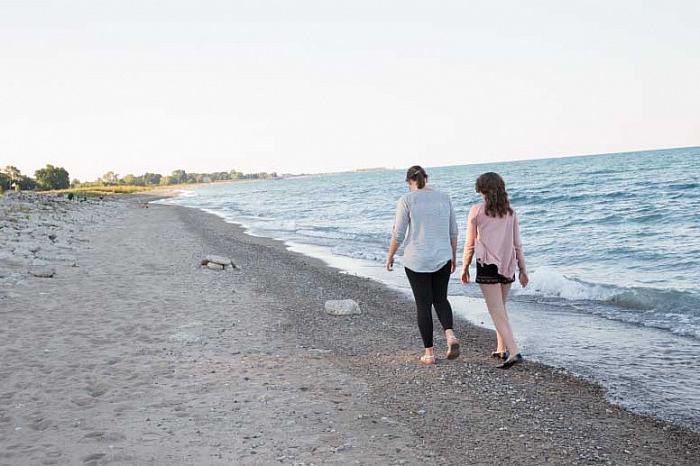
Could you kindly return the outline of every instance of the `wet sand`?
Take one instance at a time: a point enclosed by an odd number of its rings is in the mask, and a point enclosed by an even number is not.
[[[615,464],[696,464],[700,453],[700,433],[625,411],[606,402],[601,388],[534,362],[499,372],[489,355],[494,339],[491,332],[458,321],[456,331],[463,341],[462,357],[426,368],[416,363],[421,347],[412,304],[405,296],[378,283],[338,272],[317,260],[287,251],[281,242],[252,236],[212,215],[182,207],[154,205],[144,208],[144,195],[79,206],[58,204],[63,213],[31,238],[40,248],[30,251],[20,224],[6,219],[15,214],[6,209],[1,229],[0,324],[0,464]],[[349,298],[359,301],[363,315],[343,317],[329,316],[322,311],[325,300]],[[237,271],[215,271],[200,267],[200,259],[209,254],[229,255],[241,269]],[[43,247],[49,250],[65,242],[60,258],[38,259]],[[52,267],[55,273],[50,279],[29,275],[32,267]],[[72,217],[92,219],[65,229],[60,220],[69,211]],[[437,336],[438,356],[444,354],[444,337]],[[48,209],[35,215],[40,218],[56,211]],[[40,235],[59,235],[49,243]]]

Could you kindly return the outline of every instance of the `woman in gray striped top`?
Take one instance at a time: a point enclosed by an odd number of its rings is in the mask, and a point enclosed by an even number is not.
[[[455,271],[458,228],[450,198],[447,194],[432,190],[427,187],[428,175],[422,167],[414,166],[408,169],[406,179],[410,192],[400,198],[397,205],[392,237],[386,263],[387,271],[393,271],[394,256],[403,241],[405,247],[402,261],[416,301],[418,327],[426,350],[420,361],[425,364],[434,364],[432,307],[434,306],[440,322],[445,332],[448,346],[446,357],[451,360],[459,356],[459,342],[453,331],[453,318],[451,306],[447,298],[447,292],[450,275]]]

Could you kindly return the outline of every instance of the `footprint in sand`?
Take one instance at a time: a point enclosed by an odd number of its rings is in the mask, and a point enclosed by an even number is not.
[[[154,432],[144,432],[141,437],[141,441],[148,444],[149,443],[161,441],[163,437],[160,433]]]
[[[93,453],[82,458],[83,463],[95,463],[106,455],[105,453]]]
[[[123,434],[116,432],[95,431],[87,434],[82,437],[86,440],[91,440],[101,442],[119,442],[124,440],[127,438]]]
[[[80,407],[85,407],[93,405],[97,402],[92,398],[84,397],[75,397],[71,399],[72,403]]]
[[[42,466],[43,465],[48,465],[59,464],[59,459],[62,455],[62,452],[59,450],[50,450],[46,452],[46,458],[41,461]],[[61,463],[65,463],[65,461],[61,461]]]
[[[40,417],[32,420],[28,424],[30,428],[36,431],[44,431],[48,429],[53,426],[54,426],[54,422],[49,419],[45,419]]]

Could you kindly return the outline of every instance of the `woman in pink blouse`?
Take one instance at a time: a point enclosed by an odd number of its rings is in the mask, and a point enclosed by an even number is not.
[[[522,287],[527,286],[529,280],[527,275],[520,237],[518,219],[516,213],[510,206],[503,179],[497,173],[489,172],[478,176],[476,183],[476,191],[482,195],[484,202],[473,206],[469,212],[461,278],[462,283],[466,284],[470,282],[469,266],[475,254],[477,274],[475,281],[479,284],[496,329],[497,337],[497,350],[491,355],[505,361],[498,367],[506,369],[523,361],[511,329],[506,309],[506,301],[511,285],[515,280],[516,262],[519,270],[519,280]]]

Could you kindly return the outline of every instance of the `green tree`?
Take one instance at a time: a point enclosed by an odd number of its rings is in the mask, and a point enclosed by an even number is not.
[[[113,172],[114,171],[109,171],[102,176],[99,181],[101,181],[106,184],[110,185],[118,183],[119,179],[119,175]]]
[[[161,182],[162,175],[155,173],[148,173],[148,172],[143,175],[144,184],[149,185],[159,185]]]
[[[171,175],[170,180],[171,178],[171,184],[177,184],[186,183],[187,181],[187,173],[183,170],[174,170]]]
[[[10,189],[10,177],[4,173],[0,171],[0,193],[5,191],[6,190]]]
[[[4,173],[10,178],[11,182],[13,181],[20,180],[22,176],[20,170],[13,166],[12,166],[7,165],[3,170]]]
[[[35,173],[35,178],[38,185],[42,190],[65,189],[70,186],[70,182],[69,173],[62,167],[54,167],[53,165],[47,164],[45,168],[37,170]]]
[[[36,181],[33,179],[27,176],[22,175],[19,180],[18,185],[20,189],[25,190],[32,190],[37,189],[38,185]]]

